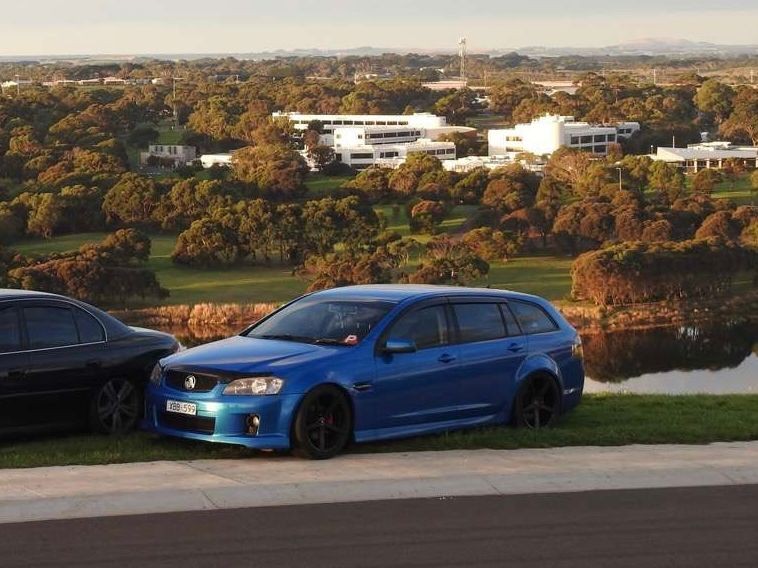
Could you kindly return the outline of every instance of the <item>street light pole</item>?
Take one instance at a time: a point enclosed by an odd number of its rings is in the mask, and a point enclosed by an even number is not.
[[[620,192],[623,188],[622,183],[622,168],[620,167],[615,168],[617,169],[619,176],[619,188]]]

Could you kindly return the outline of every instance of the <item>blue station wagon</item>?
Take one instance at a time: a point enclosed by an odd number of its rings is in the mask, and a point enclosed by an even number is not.
[[[508,423],[527,428],[546,428],[581,401],[584,379],[581,343],[578,333],[546,300],[530,295],[497,290],[415,285],[370,285],[339,288],[306,295],[291,302],[234,337],[191,349],[162,359],[154,369],[146,395],[145,429],[167,435],[265,449],[293,450],[307,458],[322,459],[337,455],[350,441],[365,442],[434,433],[477,426]]]

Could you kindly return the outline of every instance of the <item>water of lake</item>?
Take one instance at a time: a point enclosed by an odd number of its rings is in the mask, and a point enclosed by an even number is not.
[[[583,335],[587,377],[585,393],[616,392],[678,394],[705,393],[711,394],[758,393],[758,326],[753,323],[726,323],[716,325],[672,327],[641,331],[623,331]],[[185,330],[166,330],[173,332],[187,346],[198,345],[233,334],[237,330],[215,330],[214,334],[200,338]]]

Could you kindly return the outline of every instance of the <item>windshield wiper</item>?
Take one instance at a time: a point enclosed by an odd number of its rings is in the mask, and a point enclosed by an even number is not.
[[[343,341],[331,338],[319,338],[313,342],[318,345],[325,345],[346,346],[351,346]]]
[[[305,336],[300,336],[289,334],[266,334],[258,336],[252,336],[253,338],[257,338],[271,340],[276,340],[296,342],[303,343],[311,343],[311,344],[315,342],[314,338],[309,337]]]

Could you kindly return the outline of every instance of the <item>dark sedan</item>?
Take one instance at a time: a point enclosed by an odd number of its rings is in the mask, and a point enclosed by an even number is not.
[[[86,422],[94,431],[118,434],[131,430],[139,420],[143,407],[142,394],[152,368],[159,359],[176,352],[180,346],[173,336],[160,332],[129,327],[101,310],[72,299],[45,293],[0,289],[0,429],[3,433],[42,429],[46,430]]]

